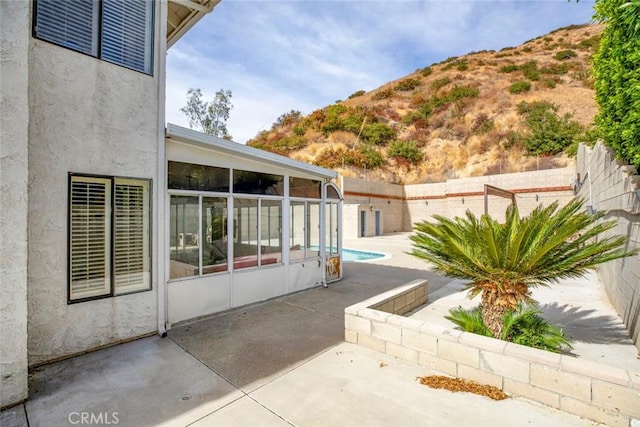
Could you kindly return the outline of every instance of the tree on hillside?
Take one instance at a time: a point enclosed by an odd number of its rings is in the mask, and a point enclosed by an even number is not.
[[[595,80],[596,101],[599,107],[596,123],[600,130],[606,144],[613,148],[619,157],[629,161],[640,170],[640,0],[595,0],[595,19],[606,24],[601,37],[599,48],[593,59],[593,68]]]
[[[226,124],[233,106],[230,101],[232,94],[230,90],[219,89],[212,101],[203,101],[201,89],[197,89],[191,88],[187,93],[187,104],[179,110],[184,113],[189,120],[189,127],[198,129],[207,134],[228,139],[232,138],[228,132]]]

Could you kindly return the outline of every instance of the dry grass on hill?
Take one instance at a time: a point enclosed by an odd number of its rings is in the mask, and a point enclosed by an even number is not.
[[[590,58],[597,47],[602,25],[582,25],[560,29],[515,47],[472,53],[421,69],[369,92],[360,92],[333,106],[328,106],[305,117],[283,115],[270,131],[263,132],[247,144],[307,162],[333,168],[347,176],[404,183],[432,182],[454,177],[464,177],[568,166],[574,161],[565,154],[535,157],[529,154],[522,141],[530,130],[517,109],[518,103],[547,102],[557,105],[557,116],[571,115],[571,119],[586,127],[591,124],[597,111],[590,76]],[[422,155],[422,159],[413,163],[402,157],[388,156],[390,141],[379,144],[367,142],[361,132],[364,126],[375,122],[385,124],[395,132],[393,140],[412,141]],[[468,91],[456,98],[451,94],[459,89]],[[383,162],[377,167],[364,167],[376,162]],[[530,89],[514,88],[514,84]],[[367,116],[363,126],[361,117]],[[425,115],[425,105],[429,106]]]

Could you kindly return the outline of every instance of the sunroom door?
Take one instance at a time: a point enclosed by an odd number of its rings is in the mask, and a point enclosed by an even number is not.
[[[333,184],[327,184],[326,188],[325,211],[325,255],[326,277],[326,282],[329,283],[342,279],[342,218],[341,207],[342,209],[342,199],[338,190]]]

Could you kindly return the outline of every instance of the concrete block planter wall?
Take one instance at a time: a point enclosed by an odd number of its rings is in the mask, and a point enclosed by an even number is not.
[[[510,395],[517,395],[577,415],[609,425],[624,427],[640,425],[640,372],[634,372],[568,356],[544,351],[431,324],[402,316],[428,301],[428,283],[424,280],[417,280],[345,308],[345,340],[366,347],[424,366],[428,369],[498,387]]]

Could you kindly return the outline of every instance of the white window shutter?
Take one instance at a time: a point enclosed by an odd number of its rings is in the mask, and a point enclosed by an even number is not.
[[[70,290],[69,299],[74,300],[110,294],[110,254],[111,232],[110,228],[111,184],[110,179],[83,177],[71,177],[70,205]]]
[[[115,294],[119,294],[150,289],[150,254],[149,185],[149,181],[117,178],[115,182],[114,217],[114,276]]]

